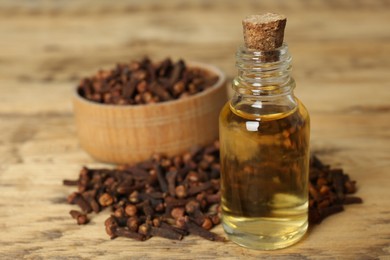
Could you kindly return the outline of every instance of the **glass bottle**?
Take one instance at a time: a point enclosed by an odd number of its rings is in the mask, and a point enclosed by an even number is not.
[[[295,80],[290,76],[291,66],[291,57],[288,51],[288,46],[284,43],[281,47],[271,51],[256,51],[242,46],[238,49],[236,57],[237,61],[238,75],[233,81],[232,86],[235,92],[233,97],[223,108],[220,115],[221,172],[222,210],[222,222],[224,230],[232,241],[249,248],[268,250],[286,247],[298,241],[306,232],[308,225],[308,183],[309,161],[309,116],[305,107],[294,95]]]

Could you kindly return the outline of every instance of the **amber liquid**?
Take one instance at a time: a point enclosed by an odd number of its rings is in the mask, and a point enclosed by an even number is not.
[[[305,233],[307,229],[308,195],[309,143],[309,116],[303,105],[297,100],[297,105],[291,109],[287,107],[264,106],[260,109],[255,109],[247,104],[233,108],[228,101],[221,113],[220,120],[221,165],[223,227],[231,240],[243,246],[264,250],[282,248],[297,242]],[[279,111],[277,114],[266,111]]]

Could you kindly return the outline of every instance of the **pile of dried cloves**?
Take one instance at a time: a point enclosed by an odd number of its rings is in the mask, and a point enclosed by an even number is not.
[[[320,223],[325,218],[330,215],[343,211],[344,209],[343,205],[346,204],[362,203],[363,202],[361,198],[353,196],[347,196],[348,194],[352,194],[356,192],[356,181],[350,180],[349,175],[344,173],[342,169],[338,168],[333,169],[328,165],[323,164],[316,155],[312,155],[310,160],[309,183],[309,223]]]
[[[208,230],[220,223],[219,211],[220,193],[220,183],[219,142],[213,144],[206,147],[197,147],[182,155],[169,158],[159,155],[155,155],[149,160],[133,166],[120,166],[116,169],[89,169],[85,167],[81,170],[78,180],[64,180],[64,185],[78,185],[78,191],[70,194],[67,201],[71,204],[76,204],[81,208],[82,212],[71,211],[72,217],[76,219],[79,225],[88,223],[87,213],[93,212],[97,213],[106,207],[112,207],[113,213],[105,222],[107,234],[112,238],[120,236],[141,240],[145,240],[153,236],[158,236],[170,239],[181,240],[185,235],[194,234],[213,241],[224,241],[222,237]]]
[[[114,69],[108,70],[100,70],[95,75],[82,79],[78,86],[78,92],[82,97],[95,102],[107,104],[126,105],[130,105],[147,104],[161,102],[187,97],[202,91],[214,85],[218,80],[218,76],[202,68],[190,67],[182,60],[174,62],[169,58],[164,59],[163,61],[154,63],[147,56],[139,61],[133,61],[128,64],[118,64]]]
[[[143,241],[153,236],[157,236],[180,241],[185,236],[191,234],[196,235],[212,241],[224,241],[224,238],[209,230],[220,223],[220,175],[219,142],[217,141],[211,145],[204,147],[196,147],[181,155],[169,158],[161,155],[154,155],[151,159],[132,166],[120,166],[115,169],[94,169],[82,168],[78,180],[64,180],[64,185],[78,186],[78,191],[69,195],[68,202],[79,206],[82,212],[75,210],[70,210],[70,215],[80,224],[87,224],[89,220],[87,214],[93,212],[98,213],[106,207],[112,208],[112,214],[105,222],[106,233],[112,238],[125,237]],[[344,204],[363,203],[360,198],[347,195],[356,192],[355,181],[350,180],[349,176],[343,173],[342,169],[333,169],[328,165],[324,165],[316,156],[312,156],[310,165],[309,200],[309,223],[320,223],[327,216],[342,211]]]

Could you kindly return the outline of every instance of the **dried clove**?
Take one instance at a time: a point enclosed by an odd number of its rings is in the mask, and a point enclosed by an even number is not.
[[[132,204],[128,204],[125,208],[125,212],[128,216],[133,217],[137,215],[137,208],[136,206]]]
[[[200,236],[208,240],[213,241],[225,241],[225,238],[220,236],[205,229],[199,226],[198,225],[187,218],[186,220],[185,218],[185,225],[190,233],[196,235]]]
[[[80,193],[76,192],[74,192],[68,196],[68,203],[71,204],[76,204],[80,207],[82,211],[89,213],[92,211],[92,207],[91,206],[83,197]]]
[[[88,216],[76,210],[72,210],[68,213],[72,216],[72,218],[76,219],[78,225],[83,225],[88,223],[89,221]]]
[[[137,232],[139,225],[139,220],[135,217],[129,217],[127,221],[127,225],[128,229],[132,231]]]
[[[173,240],[181,240],[183,239],[183,235],[175,231],[175,230],[163,227],[155,227],[145,223],[139,227],[139,232],[147,237],[156,236],[165,238]]]
[[[110,237],[112,239],[116,237],[115,232],[115,231],[118,226],[116,219],[112,216],[105,220],[105,228],[106,232]]]
[[[98,202],[97,202],[95,198],[96,194],[96,190],[93,190],[89,191],[85,191],[82,195],[84,199],[88,202],[90,206],[93,211],[93,212],[98,213],[100,212],[100,206]]]
[[[176,195],[175,189],[176,187],[176,181],[177,171],[171,171],[167,173],[166,176],[168,186],[168,190],[171,197],[172,195],[172,197]]]
[[[157,172],[157,177],[158,181],[161,191],[165,193],[168,192],[168,185],[164,176],[163,177],[162,166],[160,165],[156,165],[155,168],[156,174]]]
[[[113,197],[109,194],[107,193],[102,194],[99,198],[99,204],[104,207],[109,206],[114,202],[114,201]]]
[[[63,185],[68,186],[74,186],[78,185],[78,180],[70,180],[67,179],[63,180]]]
[[[175,192],[176,196],[179,198],[186,198],[187,196],[187,187],[186,189],[185,185],[178,185],[177,187],[176,185]]]
[[[182,207],[176,207],[172,209],[170,215],[175,219],[177,219],[184,216],[185,214],[185,209]]]
[[[141,234],[125,228],[121,227],[118,227],[113,229],[113,233],[115,237],[124,237],[134,239],[139,241],[143,241],[147,239],[146,238],[145,236]]]

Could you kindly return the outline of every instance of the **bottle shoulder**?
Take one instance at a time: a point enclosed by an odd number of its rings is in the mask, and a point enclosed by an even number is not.
[[[305,105],[303,103],[299,98],[295,97],[295,100],[296,98],[298,104],[299,112],[303,118],[304,118],[308,121],[310,121],[310,117],[309,112]]]
[[[273,103],[269,104],[265,102],[266,103],[247,103],[243,105],[238,105],[234,103],[234,100],[231,100],[226,103],[221,111],[220,116],[220,121],[222,124],[237,121],[271,121],[280,120],[286,118],[291,118],[294,122],[295,120],[309,122],[310,119],[308,111],[302,102],[298,98],[292,97],[294,102],[287,105],[283,105]]]

